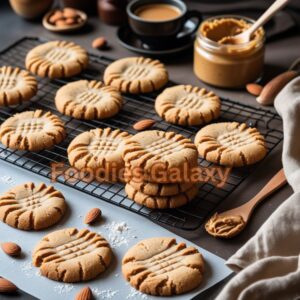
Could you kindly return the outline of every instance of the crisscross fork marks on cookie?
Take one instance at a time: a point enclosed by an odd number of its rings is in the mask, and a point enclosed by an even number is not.
[[[130,283],[134,287],[142,292],[153,295],[168,296],[183,293],[192,289],[199,285],[203,279],[204,265],[203,259],[198,250],[193,247],[188,247],[183,243],[177,243],[175,239],[167,238],[152,238],[143,241],[134,246],[125,255],[122,264],[122,270],[125,277]]]
[[[149,74],[150,73],[149,66],[141,64],[142,65],[133,65],[126,69],[126,70],[122,76],[126,79],[129,80],[136,80],[144,78],[142,77],[147,77]]]
[[[77,95],[79,96],[75,98],[75,100],[78,104],[79,103],[84,106],[89,105],[94,105],[100,102],[103,96],[99,91],[95,90],[89,90]]]
[[[109,244],[102,236],[94,232],[91,232],[87,229],[79,230],[75,228],[67,228],[50,233],[42,239],[35,249],[33,255],[33,265],[40,267],[41,274],[51,279],[66,282],[74,282],[90,280],[94,278],[99,274],[106,270],[111,260],[112,254]]]
[[[117,150],[118,146],[118,142],[112,139],[103,138],[99,139],[94,139],[88,147],[88,151],[94,155],[94,156],[111,154]]]
[[[69,51],[65,48],[55,48],[46,53],[45,58],[54,63],[57,63],[62,61],[69,60],[71,55],[70,55]]]
[[[146,151],[152,154],[158,158],[160,158],[166,155],[173,154],[171,153],[178,152],[184,149],[184,148],[185,147],[180,144],[171,139],[171,140],[166,139],[163,137],[161,137],[157,139],[157,140],[150,144],[146,146],[145,147]]]
[[[44,129],[45,124],[44,121],[37,119],[33,119],[29,120],[25,120],[20,122],[16,128],[15,131],[16,134],[19,134],[23,136],[26,136],[27,134],[39,132],[43,131]]]
[[[190,109],[201,109],[201,108],[205,103],[207,100],[209,101],[211,97],[206,95],[204,96],[200,96],[196,94],[190,94],[183,97],[181,98],[176,102],[175,107]]]

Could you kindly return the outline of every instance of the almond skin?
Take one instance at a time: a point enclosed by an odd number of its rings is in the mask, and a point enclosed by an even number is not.
[[[135,130],[140,131],[147,129],[151,127],[155,124],[155,121],[151,119],[145,119],[140,121],[139,121],[134,124],[133,127]]]
[[[1,246],[2,249],[7,255],[12,256],[19,256],[21,252],[21,247],[18,245],[12,242],[4,242],[6,243],[2,243]]]
[[[102,213],[100,209],[98,208],[94,208],[92,209],[86,214],[84,222],[86,223],[84,224],[91,224],[95,222],[100,217]]]
[[[4,278],[0,278],[0,293],[13,293],[17,291],[17,287],[11,282]]]
[[[93,296],[91,289],[89,287],[85,287],[81,289],[76,295],[75,300],[90,300],[94,299]]]
[[[251,94],[255,96],[259,96],[260,95],[262,90],[263,90],[263,86],[260,85],[255,83],[251,83],[246,85],[246,90]]]
[[[63,10],[63,14],[65,18],[74,18],[78,16],[77,10],[70,8],[64,8]]]
[[[263,105],[272,105],[278,93],[282,90],[284,86],[299,74],[298,72],[291,70],[283,73],[277,76],[267,83],[263,89],[260,95],[256,98],[257,102]]]
[[[92,47],[96,49],[104,49],[107,45],[107,41],[104,37],[100,37],[95,39],[94,39],[92,43]]]

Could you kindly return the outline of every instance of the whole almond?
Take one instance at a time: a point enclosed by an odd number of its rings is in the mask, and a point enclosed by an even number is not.
[[[69,18],[74,18],[78,16],[78,14],[76,10],[71,8],[65,8],[64,7],[63,12],[64,17]]]
[[[140,121],[139,121],[134,124],[133,127],[135,130],[140,131],[147,129],[151,127],[155,124],[155,121],[151,119],[145,119]]]
[[[102,213],[100,209],[98,208],[94,208],[92,209],[86,214],[84,222],[86,223],[84,224],[91,224],[93,223],[100,217]]]
[[[89,287],[85,287],[81,289],[76,295],[75,300],[91,300],[93,299],[93,295],[91,289]]]
[[[250,83],[246,85],[246,90],[251,94],[255,96],[259,96],[260,95],[263,88],[264,87],[260,85],[255,83]]]
[[[257,102],[263,105],[272,105],[277,95],[286,84],[294,78],[300,74],[297,71],[289,70],[277,76],[267,83],[263,89],[260,95],[256,98]]]
[[[58,11],[56,11],[50,16],[49,21],[49,22],[53,24],[57,22],[59,20],[63,19],[64,17],[62,11],[56,10]]]
[[[69,25],[67,25],[65,20],[59,20],[55,22],[55,26],[58,27],[65,27]]]
[[[68,25],[73,25],[77,23],[77,22],[76,18],[72,18],[68,17],[70,18],[66,18],[65,23]]]
[[[101,37],[94,39],[92,43],[92,47],[96,49],[102,49],[106,47],[107,45],[107,41],[104,37]]]
[[[21,247],[18,245],[12,242],[4,242],[6,243],[2,243],[1,246],[2,249],[7,255],[12,256],[19,256],[21,252]]]
[[[12,293],[16,292],[17,288],[13,283],[4,278],[0,278],[0,293]]]

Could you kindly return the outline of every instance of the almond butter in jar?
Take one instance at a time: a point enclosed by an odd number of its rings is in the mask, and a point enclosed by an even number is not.
[[[198,78],[204,82],[218,87],[229,88],[236,88],[243,87],[250,82],[254,82],[260,78],[263,71],[265,47],[265,34],[263,28],[259,28],[253,35],[249,42],[241,44],[230,44],[231,40],[227,37],[233,36],[247,29],[255,20],[240,16],[223,15],[205,20],[200,26],[194,46],[194,72]]]

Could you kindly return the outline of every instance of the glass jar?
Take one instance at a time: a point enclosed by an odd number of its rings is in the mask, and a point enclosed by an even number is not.
[[[265,36],[264,31],[261,27],[249,42],[241,44],[221,44],[218,39],[232,34],[234,28],[229,28],[233,20],[249,27],[255,21],[246,17],[238,16],[224,15],[205,20],[200,26],[197,35],[194,46],[194,72],[198,78],[204,82],[218,87],[231,88],[236,88],[243,87],[248,83],[257,81],[261,77],[264,64],[265,42]],[[211,35],[215,40],[211,39],[204,29],[211,30],[209,29],[214,28]],[[241,27],[240,31],[247,29]]]

